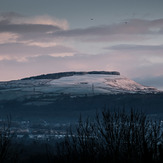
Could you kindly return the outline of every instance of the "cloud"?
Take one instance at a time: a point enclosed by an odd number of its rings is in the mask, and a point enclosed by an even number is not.
[[[54,37],[51,37],[50,33],[56,32],[57,31],[64,30],[68,29],[68,22],[65,20],[53,18],[47,15],[39,16],[35,16],[31,17],[23,16],[19,14],[15,13],[2,13],[4,14],[0,14],[0,34],[7,33],[14,34],[18,36],[16,40],[17,42],[24,41],[43,42],[49,42],[54,41]],[[2,42],[2,39],[0,39],[0,42]]]
[[[15,24],[15,25],[18,24],[16,25],[22,24],[26,24],[41,25],[41,24],[44,25],[50,25],[58,27],[61,29],[68,29],[68,22],[66,20],[62,19],[58,19],[53,17],[53,18],[47,15],[35,16],[30,17],[22,15],[17,13],[11,12],[7,13],[1,13],[0,16],[0,25]]]
[[[1,13],[0,16],[0,60],[7,59],[17,59],[20,61],[26,60],[29,56],[50,55],[57,57],[55,56],[63,56],[61,57],[72,55],[77,51],[72,48],[62,44],[63,38],[61,41],[59,38],[55,39],[54,37],[49,34],[60,30],[64,30],[68,28],[68,21],[64,20],[53,18],[47,15],[29,17],[21,15],[20,14],[11,12],[12,13]]]
[[[85,28],[69,29],[67,21],[50,17],[46,15],[42,16],[29,17],[14,13],[5,13],[0,15],[0,69],[5,71],[0,71],[0,80],[8,80],[22,78],[27,76],[43,74],[44,73],[50,73],[62,71],[86,71],[93,70],[120,71],[122,74],[132,78],[153,76],[154,77],[163,75],[162,68],[163,70],[163,61],[162,57],[163,51],[162,37],[163,31],[163,19],[147,20],[133,19],[123,22],[115,24],[95,26]]]
[[[0,33],[0,44],[7,43],[9,43],[16,42],[16,41],[19,37],[17,34],[5,32],[4,33]]]
[[[162,33],[163,23],[163,19],[150,20],[132,19],[126,22],[108,25],[95,26],[81,29],[83,28],[81,28],[68,30],[62,30],[54,32],[53,35],[56,37],[75,38],[86,39],[84,40],[91,41],[112,41],[139,40],[143,38],[144,39],[149,39],[149,36],[158,35]]]
[[[86,71],[97,70],[116,71],[120,71],[122,75],[124,75],[130,78],[134,78],[143,77],[143,78],[151,76],[159,76],[163,75],[162,71],[163,67],[163,63],[150,63],[148,62],[150,61],[141,59],[136,55],[133,56],[129,54],[107,53],[108,54],[104,54],[92,55],[84,54],[69,56],[65,56],[64,58],[60,57],[53,57],[49,55],[35,56],[30,56],[26,62],[19,62],[15,60],[4,60],[0,62],[0,65],[3,65],[2,69],[5,69],[6,74],[10,74],[7,79],[11,78],[22,78],[28,76],[39,74],[47,73],[51,73],[65,71]],[[0,72],[0,76],[4,76],[4,71]],[[13,72],[14,75],[13,75],[9,72]]]
[[[138,55],[148,56],[146,57],[153,56],[160,56],[162,58],[163,51],[163,47],[162,43],[161,45],[148,45],[132,44],[117,44],[117,45],[106,47],[103,49],[110,50],[115,52],[126,53],[130,53],[131,55],[134,54],[140,56]]]
[[[153,65],[158,66],[155,64],[163,64],[163,56],[162,58],[163,50],[163,45],[143,45],[125,44],[120,44],[112,46],[108,47],[103,48],[109,51],[109,52],[118,56],[122,56],[131,57],[135,58],[135,60],[139,61],[139,64],[144,70],[146,66]],[[138,69],[135,66],[136,70]]]
[[[63,30],[62,25],[58,24],[60,23],[55,23],[52,21],[48,21],[47,22],[46,17],[37,17],[33,18],[19,17],[8,15],[10,16],[4,17],[6,16],[0,16],[0,32],[6,32],[17,33],[19,34],[33,32],[31,33],[40,32],[54,32],[58,30]]]
[[[58,41],[63,39],[76,41],[76,40],[84,42],[103,42],[134,41],[132,42],[145,40],[153,38],[163,34],[163,19],[147,20],[135,19],[131,19],[125,22],[118,23],[114,24],[95,26],[93,26],[86,28],[69,29],[67,20],[62,20],[54,18],[47,15],[30,17],[25,16],[15,13],[4,13],[0,15],[0,33],[4,32],[17,34],[19,36],[18,41],[25,41],[29,40],[35,42],[45,42]]]
[[[11,33],[17,35],[16,42],[22,42],[29,41],[35,43],[45,43],[50,42],[60,43],[64,41],[68,42],[69,41],[74,41],[74,42],[78,41],[83,43],[86,42],[110,42],[114,43],[119,42],[136,42],[140,41],[147,40],[158,37],[163,34],[163,19],[147,20],[135,19],[131,19],[125,22],[118,23],[114,24],[95,26],[93,26],[86,28],[69,29],[67,21],[63,19],[59,19],[53,18],[47,15],[30,17],[25,16],[15,13],[4,13],[0,15],[0,33]],[[0,42],[2,42],[1,40],[0,38]]]
[[[127,44],[119,44],[121,45],[110,46],[112,47],[107,47],[104,49],[119,50],[129,50],[144,51],[149,50],[152,51],[150,50],[154,51],[159,50],[163,50],[163,45],[141,45]]]
[[[163,75],[161,76],[156,76],[152,77],[152,76],[145,77],[135,78],[134,80],[144,85],[152,86],[156,87],[161,90],[163,90],[163,83],[162,85],[163,81]]]
[[[76,51],[71,48],[64,46],[59,45],[48,47],[43,47],[31,45],[27,45],[20,43],[7,43],[5,44],[0,44],[0,51],[1,61],[3,57],[3,55],[5,59],[8,55],[8,58],[17,58],[24,57],[28,58],[30,56],[47,55],[59,56],[60,54],[63,57],[65,53],[65,57],[67,55],[73,55]]]
[[[37,24],[2,24],[1,22],[0,28],[0,32],[8,32],[21,34],[26,33],[36,33],[34,32],[39,33],[45,32],[45,33],[49,32],[53,32],[58,30],[62,30],[59,27],[51,25]]]

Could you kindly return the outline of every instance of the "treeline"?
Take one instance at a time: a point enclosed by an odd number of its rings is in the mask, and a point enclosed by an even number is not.
[[[84,122],[80,117],[78,125],[73,133],[71,128],[65,139],[62,143],[58,143],[58,153],[54,157],[55,162],[76,163],[90,162],[97,163],[134,163],[141,163],[148,162],[159,163],[163,162],[163,132],[161,126],[161,121],[156,121],[150,120],[144,113],[131,110],[131,112],[127,113],[124,111],[117,111],[113,112],[107,111],[103,111],[101,115],[97,114],[94,121],[87,119]]]
[[[89,118],[83,120],[81,116],[80,117],[77,125],[68,129],[66,137],[61,141],[58,142],[55,149],[50,147],[48,144],[44,147],[45,152],[41,154],[37,153],[31,153],[32,157],[24,159],[22,158],[21,153],[17,153],[17,155],[13,155],[14,162],[34,162],[65,163],[85,163],[89,162],[94,163],[142,163],[146,162],[151,163],[163,163],[163,134],[162,125],[161,121],[152,120],[145,114],[143,112],[132,110],[129,113],[124,110],[112,112],[108,110],[105,110],[101,113],[96,115],[93,120]],[[4,133],[10,134],[9,130],[10,126],[9,126],[4,130],[0,132],[0,140],[2,145],[0,147],[0,157],[0,162],[13,162],[12,158],[9,160],[10,153],[15,154],[10,151],[10,135],[6,136]],[[39,145],[37,143],[36,147]]]

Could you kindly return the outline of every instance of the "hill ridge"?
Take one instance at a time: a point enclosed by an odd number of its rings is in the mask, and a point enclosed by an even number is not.
[[[36,76],[34,76],[20,79],[23,80],[38,79],[58,79],[64,77],[72,76],[77,75],[93,74],[98,74],[113,75],[120,75],[120,72],[116,71],[71,71],[67,72],[62,72],[54,73],[44,74]]]

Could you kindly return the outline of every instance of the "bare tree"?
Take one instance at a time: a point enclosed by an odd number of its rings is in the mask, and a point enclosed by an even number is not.
[[[2,120],[1,122],[0,135],[0,162],[3,162],[6,158],[9,151],[11,140],[11,129],[10,131],[11,127],[11,118],[9,117],[8,116],[6,120]]]
[[[62,162],[125,162],[123,163],[131,162],[142,162],[142,163],[146,161],[151,162],[159,162],[163,161],[162,155],[163,153],[163,147],[162,143],[163,139],[163,133],[161,129],[161,125],[160,121],[154,121],[148,118],[144,113],[135,111],[131,109],[130,114],[124,111],[117,111],[111,112],[108,110],[103,111],[102,114],[97,114],[93,122],[88,117],[84,122],[80,116],[76,130],[72,132],[72,129],[70,129],[64,141],[64,142],[58,144],[58,162],[62,157]]]

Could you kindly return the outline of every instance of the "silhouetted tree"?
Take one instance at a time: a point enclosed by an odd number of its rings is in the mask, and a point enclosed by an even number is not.
[[[10,131],[11,127],[11,118],[9,117],[8,116],[6,120],[2,120],[1,122],[0,133],[0,162],[4,162],[6,159],[8,155],[11,143],[11,129]]]
[[[96,114],[95,120],[91,121],[88,117],[84,122],[80,116],[77,126],[75,130],[70,129],[65,138],[64,142],[58,144],[58,152],[55,157],[55,161],[62,162],[95,162],[121,162],[125,163],[140,162],[154,162],[161,163],[163,160],[162,153],[163,155],[163,147],[162,143],[163,139],[163,133],[161,129],[161,125],[160,121],[154,121],[148,118],[144,113],[131,110],[129,114],[124,111],[118,111],[110,112],[109,110],[105,110],[100,114]]]

